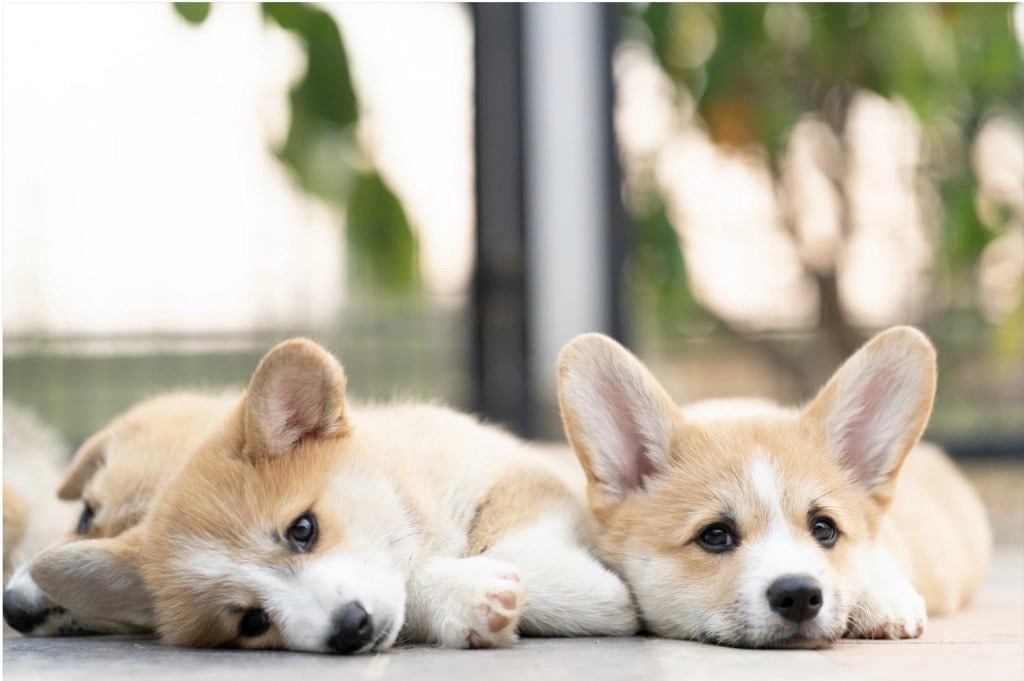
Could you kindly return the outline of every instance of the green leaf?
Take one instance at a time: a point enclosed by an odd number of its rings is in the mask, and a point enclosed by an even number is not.
[[[260,8],[264,19],[275,23],[298,38],[307,58],[305,73],[290,91],[291,121],[284,144],[274,151],[280,161],[290,168],[304,190],[325,200],[346,213],[346,235],[349,246],[350,271],[355,280],[381,287],[391,292],[408,292],[420,284],[418,244],[399,200],[376,172],[362,170],[367,165],[353,133],[359,117],[359,104],[349,70],[349,62],[340,29],[328,13],[308,3],[263,3]],[[174,8],[191,23],[200,23],[209,14],[210,4],[178,3]]]
[[[962,271],[970,271],[971,265],[977,261],[985,247],[997,235],[982,223],[977,215],[975,201],[975,182],[968,176],[964,174],[947,182],[944,187],[945,207],[943,226],[944,246],[951,265],[956,269]]]
[[[174,8],[180,16],[188,22],[194,25],[200,25],[206,20],[210,13],[211,9],[211,3],[185,2],[187,3],[173,3]]]
[[[324,182],[320,173],[324,148],[355,147],[343,139],[351,136],[351,129],[358,120],[358,100],[352,84],[346,52],[339,29],[331,16],[322,10],[303,3],[265,3],[262,7],[264,16],[297,36],[303,44],[307,55],[306,75],[293,87],[290,96],[292,118],[284,146],[277,151],[278,156],[294,170],[304,188],[335,203],[342,203],[345,199],[345,185],[333,182]],[[343,163],[340,154],[336,163]]]
[[[366,281],[381,285],[387,292],[398,293],[413,291],[419,285],[419,248],[402,205],[382,178],[374,171],[357,176],[348,201],[347,208],[346,230],[349,248],[350,273],[356,281]]]
[[[654,326],[662,333],[671,334],[706,317],[692,295],[685,263],[678,235],[668,219],[664,204],[656,197],[652,197],[653,202],[642,214],[631,214],[631,243],[626,264],[626,281],[631,290],[631,298],[640,302],[638,312],[642,311],[653,315]]]
[[[358,100],[351,81],[346,51],[338,28],[331,16],[322,10],[303,3],[265,3],[263,7],[264,14],[278,23],[281,27],[294,33],[305,43],[308,59],[306,74],[292,92],[293,105],[297,103],[313,114],[312,118],[342,127],[355,123],[358,117]]]

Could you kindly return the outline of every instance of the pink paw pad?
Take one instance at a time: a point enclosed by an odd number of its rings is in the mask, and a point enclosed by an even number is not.
[[[515,593],[511,591],[505,591],[496,595],[492,594],[488,594],[488,597],[494,598],[504,607],[508,609],[514,609],[517,604],[517,598]]]

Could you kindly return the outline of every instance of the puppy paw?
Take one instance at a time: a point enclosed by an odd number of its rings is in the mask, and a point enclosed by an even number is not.
[[[872,639],[901,639],[918,638],[923,634],[927,620],[927,613],[925,601],[908,582],[897,589],[879,589],[867,594],[865,600],[851,620],[849,637]]]
[[[483,598],[477,598],[474,615],[468,625],[467,643],[470,648],[502,647],[516,642],[519,618],[525,599],[525,593],[519,581],[518,575],[513,572],[508,574],[484,589]]]
[[[442,645],[459,648],[483,648],[509,646],[517,640],[520,616],[526,605],[526,592],[514,567],[506,563],[481,556],[460,560],[458,574],[454,574],[446,605],[448,612],[440,632],[439,641]]]

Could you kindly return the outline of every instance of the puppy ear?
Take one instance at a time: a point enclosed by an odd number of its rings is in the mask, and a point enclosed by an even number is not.
[[[640,361],[615,341],[600,334],[584,334],[572,340],[561,352],[558,361],[558,396],[565,431],[589,479],[591,504],[596,512],[611,508],[632,492],[644,489],[647,477],[658,473],[667,466],[677,424],[682,421],[677,406]]]
[[[275,457],[290,452],[303,440],[309,438],[344,436],[348,431],[345,413],[346,375],[337,360],[319,345],[307,339],[293,339],[277,345],[265,355],[254,373],[246,393],[244,406],[245,432],[245,453],[252,458]]]
[[[104,630],[124,632],[149,632],[155,629],[152,599],[143,582],[139,567],[139,545],[141,534],[138,527],[115,538],[79,540],[59,545],[43,552],[33,560],[30,572],[32,578],[51,600],[68,611],[76,621],[97,623]]]
[[[919,439],[930,415],[936,387],[936,353],[928,338],[911,327],[895,327],[876,336],[845,362],[805,410],[805,416],[823,425],[831,452],[858,483],[870,492],[883,505],[888,504],[895,479],[904,459]]]
[[[109,429],[105,428],[94,434],[83,443],[76,452],[57,492],[59,499],[72,501],[81,498],[85,487],[105,462],[106,450],[110,435]]]

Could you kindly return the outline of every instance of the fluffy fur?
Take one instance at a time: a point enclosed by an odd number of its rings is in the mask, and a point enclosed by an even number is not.
[[[54,600],[77,614],[117,613],[127,625],[154,628],[166,643],[190,646],[229,646],[347,653],[387,649],[398,639],[457,647],[485,647],[511,644],[520,632],[541,635],[629,635],[637,629],[636,613],[625,585],[591,555],[597,529],[585,506],[579,471],[493,427],[440,407],[414,404],[353,409],[346,401],[346,379],[340,363],[312,341],[297,339],[275,346],[261,361],[242,400],[156,499],[144,522],[117,538],[76,542],[52,550],[37,561],[31,573]]]
[[[34,413],[20,406],[5,402],[3,406],[4,549],[4,583],[8,581],[15,568],[59,537],[72,523],[76,513],[75,507],[56,498],[54,493],[67,460],[69,449],[53,429],[43,424]]]
[[[214,426],[218,426],[237,401],[237,395],[216,395],[192,392],[173,392],[150,398],[134,406],[91,437],[78,449],[62,480],[57,477],[56,469],[33,494],[31,501],[21,500],[21,507],[26,518],[49,514],[48,507],[58,504],[62,507],[59,527],[51,523],[45,536],[25,553],[31,557],[50,544],[78,539],[116,536],[138,523],[157,491],[177,470],[186,457]],[[95,617],[69,612],[52,601],[31,578],[32,558],[24,561],[6,584],[4,595],[4,619],[23,633],[37,635],[69,634],[86,632],[125,633],[138,630],[104,616]],[[5,485],[5,542],[10,505],[22,497],[14,497]],[[58,489],[60,503],[54,498],[53,489]],[[80,501],[76,507],[70,501]]]
[[[680,410],[644,366],[618,343],[597,334],[580,336],[565,347],[559,361],[559,397],[565,429],[588,478],[590,506],[601,523],[601,556],[630,586],[647,630],[665,636],[752,647],[819,647],[843,636],[901,638],[920,636],[927,614],[951,612],[968,602],[986,571],[992,542],[988,522],[978,497],[939,449],[918,442],[930,413],[936,383],[935,351],[919,331],[903,326],[880,334],[851,357],[806,407],[786,409],[760,401],[719,402]]]

